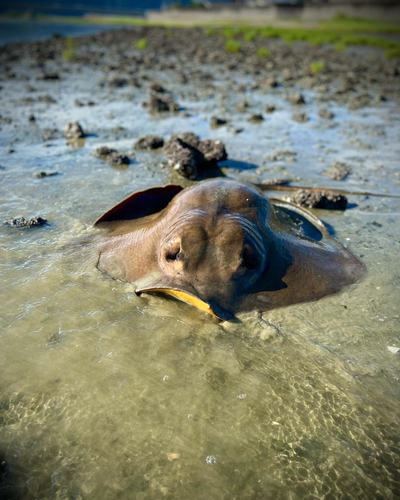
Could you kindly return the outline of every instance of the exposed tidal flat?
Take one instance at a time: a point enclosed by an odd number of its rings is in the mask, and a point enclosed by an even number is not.
[[[220,322],[185,304],[158,296],[137,297],[131,285],[110,279],[96,269],[98,254],[93,246],[80,244],[100,234],[91,224],[107,209],[133,191],[170,182],[191,183],[170,167],[161,148],[133,147],[140,137],[150,134],[166,139],[186,131],[224,144],[229,158],[218,165],[223,176],[258,184],[276,178],[291,179],[293,185],[399,195],[400,59],[387,57],[380,47],[319,45],[254,34],[198,28],[139,27],[74,38],[57,36],[45,41],[13,44],[1,48],[0,199],[1,220],[41,217],[47,224],[25,228],[5,224],[0,231],[0,367],[0,499],[70,498],[80,499],[211,499],[395,499],[400,497],[399,366],[399,317],[400,199],[349,195],[346,211],[313,210],[335,236],[363,261],[368,271],[362,282],[339,294],[314,302],[275,310],[263,315],[243,314],[234,322]],[[104,145],[111,151],[104,155],[91,153]],[[283,196],[282,191],[264,195]]]

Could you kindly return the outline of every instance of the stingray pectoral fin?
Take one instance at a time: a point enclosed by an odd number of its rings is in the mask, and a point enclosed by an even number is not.
[[[163,210],[178,193],[183,189],[181,186],[172,184],[161,187],[155,187],[133,193],[106,212],[95,221],[94,225],[104,222],[118,221],[122,221],[138,219],[155,214]]]
[[[324,297],[340,292],[344,287],[357,283],[365,275],[365,268],[359,259],[338,241],[330,235],[324,224],[310,212],[296,205],[279,200],[269,200],[272,211],[269,228],[271,232],[271,243],[268,255],[268,264],[264,272],[255,284],[253,293],[248,294],[242,301],[241,310],[247,310],[256,309],[263,312],[276,308],[301,303],[319,300]]]

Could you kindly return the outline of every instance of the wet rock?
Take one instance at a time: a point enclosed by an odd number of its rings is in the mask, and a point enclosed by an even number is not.
[[[299,93],[294,93],[289,96],[290,103],[294,105],[298,105],[305,104],[305,101],[303,95]]]
[[[309,117],[307,113],[301,112],[296,112],[291,118],[299,123],[306,123],[309,119]]]
[[[102,146],[97,148],[96,149],[91,151],[91,155],[97,158],[105,157],[109,155],[117,152],[115,149],[109,148],[106,146]]]
[[[181,139],[177,138],[172,138],[164,144],[164,152],[168,158],[168,163],[173,170],[183,177],[190,179],[196,179],[198,173],[197,168],[203,161],[203,155],[196,149],[192,147]]]
[[[224,145],[221,141],[217,140],[204,140],[199,143],[198,149],[203,155],[205,161],[211,163],[215,163],[226,160],[228,156]]]
[[[38,172],[34,172],[33,177],[41,179],[47,177],[58,175],[58,172],[54,172],[36,171]]]
[[[149,100],[148,107],[150,112],[153,113],[171,112],[175,112],[179,111],[180,107],[170,95],[166,95],[157,93],[157,94],[152,93]]]
[[[247,118],[247,121],[254,124],[261,123],[264,119],[262,115],[263,114],[259,114],[255,113],[251,115]]]
[[[179,139],[186,143],[187,144],[191,147],[195,149],[198,149],[200,142],[200,140],[198,136],[192,132],[185,132],[183,133],[177,134],[173,134],[170,139],[170,140]]]
[[[210,120],[210,124],[211,128],[214,128],[225,125],[229,122],[226,119],[220,118],[216,116],[212,116]]]
[[[109,164],[117,166],[128,165],[129,165],[130,161],[129,157],[123,153],[119,153],[114,151],[107,155],[106,160]]]
[[[265,112],[270,113],[274,112],[275,110],[276,112],[276,109],[275,105],[271,104],[267,104],[265,107]]]
[[[333,162],[330,166],[327,171],[323,171],[320,173],[328,177],[333,180],[340,181],[344,180],[351,172],[351,170],[347,163],[343,162]]]
[[[47,220],[41,217],[34,217],[26,220],[26,219],[22,217],[23,218],[12,218],[5,221],[4,220],[4,224],[14,228],[26,229],[29,228],[42,226],[46,224]]]
[[[164,145],[164,141],[162,137],[155,135],[147,135],[140,138],[134,144],[134,149],[147,151],[162,148]]]
[[[126,86],[129,84],[129,80],[127,78],[119,77],[112,77],[107,80],[108,85],[115,88],[121,88]]]
[[[319,191],[317,192],[309,190],[299,190],[284,198],[285,200],[307,208],[314,208],[330,210],[345,210],[347,206],[347,198],[343,195],[334,193],[327,191]]]
[[[318,111],[318,115],[323,118],[325,118],[331,120],[334,118],[334,113],[330,111],[326,108],[323,108]]]
[[[78,139],[83,138],[85,134],[84,134],[83,130],[79,124],[78,122],[68,122],[68,123],[64,125],[63,130],[64,136],[65,136],[67,140],[74,140]]]
[[[31,123],[35,123],[36,121],[35,117],[32,113],[30,116],[29,114],[28,121]]]

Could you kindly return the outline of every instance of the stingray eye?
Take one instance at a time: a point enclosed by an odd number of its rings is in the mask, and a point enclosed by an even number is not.
[[[257,254],[253,248],[250,245],[246,244],[243,249],[242,256],[243,266],[248,270],[255,270],[259,265],[259,258]]]
[[[179,256],[181,249],[181,244],[180,239],[175,239],[171,241],[170,241],[166,247],[165,259],[169,262],[173,262],[174,261],[179,260]]]

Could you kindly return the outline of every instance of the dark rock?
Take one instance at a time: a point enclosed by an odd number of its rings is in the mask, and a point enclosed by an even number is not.
[[[205,161],[211,163],[215,163],[226,160],[228,156],[224,145],[221,141],[217,140],[204,140],[199,143],[198,149],[203,155]]]
[[[198,149],[200,142],[200,140],[198,136],[192,132],[185,132],[183,133],[177,134],[173,134],[170,139],[170,140],[179,139],[186,143],[187,144],[191,147],[195,149]]]
[[[171,112],[175,112],[179,111],[180,107],[179,106],[170,95],[166,95],[157,93],[159,94],[151,94],[148,105],[150,112],[154,113]]]
[[[267,104],[265,107],[265,112],[270,113],[274,112],[275,110],[276,112],[276,109],[275,105],[271,104]]]
[[[36,120],[34,115],[32,114],[30,115],[29,115],[28,119],[30,123],[34,123]]]
[[[226,119],[215,117],[217,116],[212,116],[210,120],[210,125],[213,129],[214,128],[225,125],[228,123]]]
[[[333,162],[330,166],[327,171],[322,171],[321,173],[326,176],[333,180],[340,181],[344,180],[351,172],[351,170],[347,164],[348,163],[342,162]]]
[[[155,135],[146,135],[146,136],[139,138],[134,144],[134,149],[141,150],[153,150],[161,148],[164,146],[164,141],[162,137]]]
[[[84,134],[83,130],[79,124],[78,122],[68,122],[68,123],[64,125],[63,129],[64,135],[65,136],[67,140],[74,140],[78,139],[83,138],[85,134]]]
[[[172,138],[164,144],[164,153],[166,154],[170,167],[180,175],[190,179],[196,179],[197,175],[197,166],[203,162],[203,156],[197,149],[193,148],[181,139],[177,138]]]
[[[298,112],[294,114],[292,118],[296,121],[300,123],[306,123],[309,119],[309,117],[307,113],[302,112]]]
[[[111,77],[113,78],[109,78],[107,82],[109,86],[117,88],[121,88],[126,86],[130,83],[129,82],[127,78],[119,77]]]
[[[102,146],[97,148],[96,149],[91,151],[91,155],[97,158],[105,157],[109,155],[117,152],[115,149],[109,148],[106,146]]]
[[[113,152],[108,155],[107,154],[106,161],[111,164],[119,166],[120,165],[129,165],[130,162],[129,157],[121,153],[115,152]]]
[[[38,171],[33,174],[34,179],[35,178],[37,178],[41,179],[47,177],[58,175],[58,172],[52,172]]]
[[[257,123],[261,123],[264,119],[262,115],[263,114],[258,114],[256,113],[251,115],[247,118],[247,122],[248,121],[255,124]]]
[[[26,220],[26,219],[22,217],[23,218],[12,218],[8,220],[4,221],[4,224],[14,228],[19,228],[23,229],[41,226],[45,225],[47,222],[47,220],[41,217],[34,217],[30,219]]]
[[[320,191],[316,192],[309,190],[300,190],[284,198],[285,200],[307,208],[314,208],[330,210],[345,210],[347,206],[347,198],[343,195],[334,193],[327,191]]]

